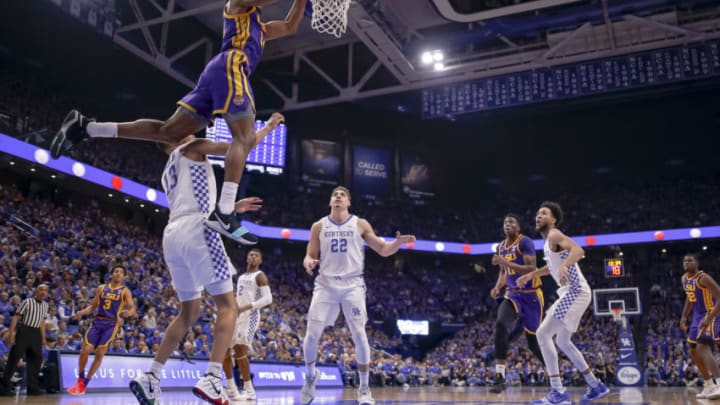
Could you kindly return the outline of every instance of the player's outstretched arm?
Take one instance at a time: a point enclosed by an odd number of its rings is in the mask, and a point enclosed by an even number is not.
[[[266,24],[266,40],[272,40],[295,34],[302,19],[306,5],[307,0],[294,0],[293,4],[285,19],[280,21],[271,21]]]
[[[550,274],[548,266],[544,266],[529,273],[525,274],[518,278],[516,282],[517,286],[521,288],[525,286],[529,281],[535,278],[544,276]]]
[[[203,161],[207,155],[226,155],[228,149],[231,143],[226,142],[216,142],[206,139],[198,139],[183,149],[182,154],[193,161]],[[256,132],[256,139],[253,147],[260,143],[266,136],[280,124],[284,122],[284,117],[281,113],[274,112],[262,128]]]
[[[403,244],[413,243],[417,240],[414,235],[404,235],[397,231],[395,240],[389,243],[384,241],[377,236],[368,221],[364,219],[359,219],[358,224],[363,238],[367,243],[369,247],[381,256],[386,257],[395,254]]]
[[[320,221],[313,223],[311,228],[311,232],[309,241],[307,247],[306,251],[306,255],[303,261],[303,266],[308,274],[311,275],[313,274],[313,269],[319,264],[320,260],[320,243],[319,236],[321,229],[322,225]]]
[[[90,315],[93,311],[99,307],[100,301],[100,296],[104,285],[100,285],[95,291],[95,295],[92,301],[89,306],[82,310],[75,313],[77,319],[82,319],[83,315],[84,316]]]

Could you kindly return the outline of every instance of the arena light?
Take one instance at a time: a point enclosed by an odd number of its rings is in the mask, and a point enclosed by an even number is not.
[[[422,64],[427,65],[428,65],[432,64],[433,60],[433,53],[429,51],[424,51],[421,56],[421,60]]]
[[[440,62],[436,62],[435,64],[434,62],[433,69],[436,71],[441,71],[445,70],[445,66],[444,63]]]
[[[57,159],[49,159],[45,165],[50,169],[66,174],[79,177],[83,180],[126,194],[125,203],[131,202],[129,197],[134,197],[140,204],[143,209],[146,202],[159,207],[168,208],[167,198],[164,193],[133,181],[66,157],[61,157]],[[571,237],[581,246],[609,246],[676,241],[680,240],[720,238],[720,226],[700,227],[658,230],[608,234],[575,235]],[[435,253],[483,255],[494,254],[497,249],[497,242],[492,242],[468,244],[459,242],[427,240],[418,239],[415,243],[401,246],[401,249]],[[290,228],[258,225],[247,221],[242,221],[243,226],[260,238],[308,242],[310,235],[309,229]],[[37,146],[26,143],[12,137],[0,133],[0,152],[34,163],[38,162],[36,156]],[[533,241],[536,250],[543,250],[544,240],[538,239]],[[381,236],[388,241],[395,240],[394,236]],[[117,191],[113,185],[112,178],[117,178],[114,186],[119,186]],[[624,255],[620,251],[619,256]]]

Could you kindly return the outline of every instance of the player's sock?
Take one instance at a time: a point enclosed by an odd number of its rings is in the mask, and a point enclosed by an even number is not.
[[[309,376],[314,376],[315,368],[315,362],[310,362],[312,363],[306,363],[306,375]]]
[[[554,377],[550,377],[550,380],[551,388],[555,389],[561,392],[565,391],[564,390],[560,376],[552,376]]]
[[[83,377],[83,382],[86,387],[88,385],[90,380],[92,379],[90,378]]]
[[[80,378],[84,379],[85,377],[85,371],[83,370],[79,372],[79,378]]]
[[[251,391],[255,389],[254,388],[251,381],[245,381],[243,385],[244,385],[244,389],[247,391]]]
[[[118,138],[118,124],[113,122],[98,123],[96,122],[90,122],[87,126],[86,131],[89,136],[93,138]]]
[[[223,184],[220,198],[218,204],[218,208],[220,212],[225,215],[231,214],[234,210],[234,206],[238,188],[238,184],[236,183],[226,181]]]
[[[359,371],[359,383],[360,387],[368,387],[369,385],[369,371]]]
[[[164,368],[164,364],[156,361],[153,361],[148,371],[149,372],[153,374],[156,378],[160,379],[161,374]]]
[[[599,382],[599,381],[591,371],[587,372],[589,373],[584,373],[583,376],[589,386],[594,388],[598,386]]]
[[[222,367],[221,363],[217,362],[209,362],[208,365],[206,372],[207,374],[211,374],[218,377],[222,375]]]
[[[496,364],[495,369],[497,374],[500,374],[504,379],[505,377],[505,373],[506,365],[502,364]]]
[[[235,382],[232,378],[228,378],[230,379],[227,379],[227,386],[228,390],[232,390],[237,388]]]

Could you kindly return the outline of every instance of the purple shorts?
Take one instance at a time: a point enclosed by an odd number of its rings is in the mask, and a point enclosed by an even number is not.
[[[239,50],[229,50],[218,54],[207,65],[201,75],[195,88],[178,102],[179,105],[209,120],[216,116],[246,112],[255,113],[254,96],[244,67],[247,61],[247,56]]]
[[[85,338],[85,343],[97,347],[106,347],[112,342],[117,332],[117,328],[118,322],[112,320],[94,319],[91,326],[86,333]]]
[[[505,298],[511,301],[518,315],[518,318],[523,324],[525,331],[534,334],[537,330],[542,319],[544,303],[544,297],[540,288],[533,290],[507,291]]]
[[[698,313],[693,315],[693,319],[688,331],[688,336],[687,341],[691,343],[697,343],[698,341],[705,342],[715,342],[720,341],[720,321],[717,317],[710,325],[708,329],[703,330],[699,330],[699,325],[705,317],[706,313]]]

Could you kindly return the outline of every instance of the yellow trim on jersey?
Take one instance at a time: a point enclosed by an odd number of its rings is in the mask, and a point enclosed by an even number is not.
[[[226,73],[228,81],[228,92],[227,96],[226,101],[223,108],[219,110],[214,110],[213,115],[217,114],[221,114],[227,112],[232,96],[233,90],[232,83],[233,85],[232,76],[232,60],[236,51],[231,51],[227,53],[226,68]]]
[[[529,334],[534,335],[536,335],[536,332],[531,331],[527,328],[524,328],[524,331]]]
[[[508,297],[508,293],[506,289],[506,293],[504,298],[511,302],[515,310],[516,314],[518,314],[520,313],[519,309],[517,305],[512,299]]]
[[[249,90],[250,86],[248,80],[247,75],[245,74],[243,69],[239,69],[242,75],[244,85],[247,90],[247,93],[248,99],[252,108],[253,112],[255,112],[255,105],[253,97]]]
[[[244,95],[244,85],[242,80],[243,72],[240,65],[241,55],[236,53],[232,63],[232,69],[234,89],[235,96],[233,97],[238,97],[242,98]]]
[[[266,24],[261,21],[259,13],[256,13],[255,16],[256,16],[256,20],[260,28],[261,35],[260,36],[260,41],[259,41],[261,48],[265,48],[264,47],[266,40],[265,38],[267,30],[266,28]]]
[[[515,244],[517,245],[517,248],[516,248],[519,254],[524,255],[524,254],[521,249],[519,243],[525,236],[521,234],[519,234],[518,238]]]
[[[197,113],[196,109],[188,104],[182,101],[178,101],[177,104],[185,108],[194,113]]]
[[[236,50],[232,50],[227,53],[226,68],[226,72],[228,83],[228,94],[224,105],[222,109],[217,109],[212,112],[213,115],[222,114],[227,113],[234,91],[238,91],[237,89],[233,90],[233,83],[239,83],[235,78],[237,73],[235,66],[235,59],[237,59],[238,72],[240,70],[239,65],[243,63],[246,59],[246,55],[242,52]],[[242,85],[240,90],[242,93]]]
[[[232,18],[234,19],[236,28],[236,35],[232,39],[232,46],[241,50],[244,50],[251,33],[251,23],[249,13],[233,17]]]

